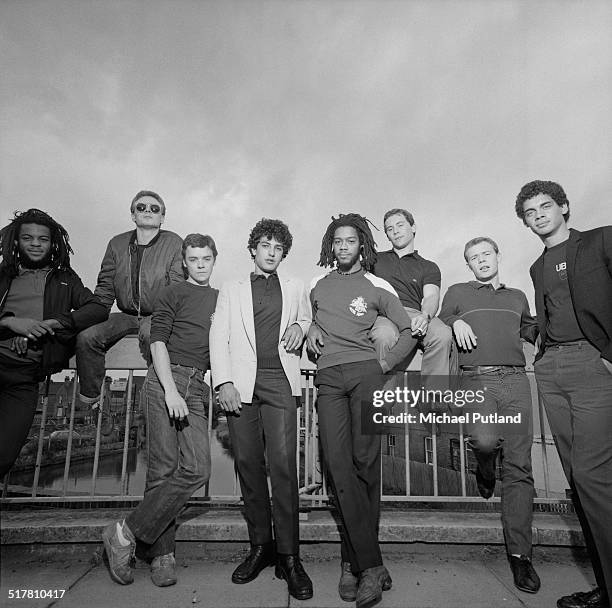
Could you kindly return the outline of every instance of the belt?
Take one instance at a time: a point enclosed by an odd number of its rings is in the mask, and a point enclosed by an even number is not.
[[[503,365],[479,366],[461,366],[461,370],[466,372],[479,373],[490,373],[500,371],[523,371],[525,370],[524,366]]]
[[[552,349],[557,349],[574,348],[578,347],[579,348],[589,344],[588,340],[577,340],[573,341],[558,343],[546,344],[545,350]]]

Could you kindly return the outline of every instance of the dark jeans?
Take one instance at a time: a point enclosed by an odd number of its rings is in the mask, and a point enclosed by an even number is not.
[[[521,424],[498,424],[478,422],[465,425],[469,443],[485,477],[492,478],[495,474],[496,456],[500,454],[502,470],[502,492],[501,501],[502,521],[508,554],[531,555],[534,485],[531,462],[531,449],[533,441],[532,405],[529,381],[524,371],[515,369],[483,373],[463,372],[461,378],[461,390],[485,389],[485,403],[465,407],[466,412],[483,414],[516,415],[521,413]]]
[[[125,336],[138,334],[140,350],[143,357],[150,366],[151,361],[150,348],[150,338],[151,316],[139,318],[122,312],[110,313],[108,320],[90,327],[84,330],[78,334],[76,344],[76,356],[81,398],[85,401],[93,403],[99,398],[102,384],[106,375],[105,362],[105,354],[110,348]]]
[[[334,488],[334,492],[343,525],[341,532],[342,542],[342,560],[350,562],[355,573],[383,564],[378,541],[378,528],[380,509],[380,436],[376,434],[363,434],[361,429],[362,391],[372,378],[382,378],[382,371],[377,359],[363,362],[336,365],[316,372],[315,384],[318,390],[317,403],[319,434],[323,453]]]
[[[255,546],[272,542],[272,520],[274,524],[274,535],[277,551],[282,554],[297,554],[299,550],[299,504],[296,459],[297,426],[296,417],[296,398],[292,395],[290,385],[282,369],[259,369],[257,373],[252,403],[243,403],[240,415],[228,415],[228,423],[236,467],[240,481],[250,542]],[[272,507],[271,511],[267,478],[266,461],[269,469],[272,497]]]
[[[600,353],[586,341],[547,347],[543,357],[534,364],[538,387],[562,464],[572,490],[572,498],[580,521],[598,585],[608,591],[608,597],[612,596],[612,375],[601,361]]]
[[[38,395],[38,383],[37,376],[39,369],[38,364],[30,361],[22,362],[4,357],[0,357],[0,480],[9,471],[17,458],[27,438],[36,410]]]
[[[127,524],[138,540],[145,545],[147,556],[151,558],[174,552],[175,540],[175,518],[193,493],[209,480],[211,468],[206,406],[204,402],[204,373],[200,370],[172,364],[171,370],[178,391],[185,400],[189,410],[188,425],[178,431],[169,417],[163,390],[152,365],[148,371],[144,386],[144,398],[147,427],[147,459],[148,465],[145,492],[142,502],[126,519]]]

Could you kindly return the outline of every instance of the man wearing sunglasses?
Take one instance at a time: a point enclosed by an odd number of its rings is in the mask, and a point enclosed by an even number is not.
[[[183,281],[181,248],[182,240],[177,234],[160,229],[165,217],[165,203],[156,192],[143,190],[137,193],[130,204],[131,217],[137,228],[115,236],[109,242],[99,272],[95,294],[109,311],[116,301],[119,312],[110,313],[108,321],[92,326],[78,335],[76,348],[77,366],[80,383],[80,397],[82,401],[95,407],[99,403],[102,383],[105,376],[105,353],[122,338],[131,334],[138,334],[141,354],[150,364],[150,321],[157,295],[162,288],[170,283]]]

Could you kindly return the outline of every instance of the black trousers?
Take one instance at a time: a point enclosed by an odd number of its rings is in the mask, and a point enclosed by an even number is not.
[[[296,420],[296,399],[292,395],[289,383],[282,369],[260,369],[257,373],[252,404],[243,403],[240,415],[228,415],[228,423],[234,456],[245,507],[245,515],[251,544],[258,545],[270,543],[275,538],[277,551],[282,554],[297,554],[299,550],[299,506],[296,458],[297,427]],[[270,505],[266,463],[269,469],[272,498],[272,509]]]
[[[0,356],[0,479],[9,471],[17,458],[27,438],[36,410],[38,395],[38,364],[28,360],[20,361]]]
[[[360,362],[337,365],[317,371],[314,385],[318,388],[317,405],[320,439],[325,460],[332,479],[335,495],[343,524],[342,537],[342,561],[350,561],[353,571],[357,573],[371,567],[382,565],[382,558],[378,542],[378,528],[380,509],[380,435],[361,432],[362,402],[374,380],[382,377],[382,371],[377,359]]]

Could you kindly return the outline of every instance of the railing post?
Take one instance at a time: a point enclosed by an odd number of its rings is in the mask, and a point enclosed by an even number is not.
[[[44,433],[46,424],[46,420],[48,403],[48,395],[51,376],[47,376],[45,383],[45,392],[42,403],[42,413],[39,437],[36,461],[34,477],[32,488],[31,496],[36,498],[41,465],[44,439]]]
[[[65,499],[67,492],[72,446],[74,427],[74,422],[76,407],[78,378],[76,372],[73,379],[72,401],[71,406],[69,424],[69,432],[66,452],[63,481],[62,490],[62,495]]]
[[[128,381],[126,402],[125,424],[124,443],[123,447],[122,460],[121,485],[121,495],[123,496],[127,495],[127,461],[129,446],[132,405],[133,385],[133,371],[131,368],[128,373]]]
[[[94,497],[97,478],[100,452],[101,434],[101,424],[106,386],[106,382],[102,383],[97,420],[94,459],[92,473],[92,481],[90,493],[90,496]]]

